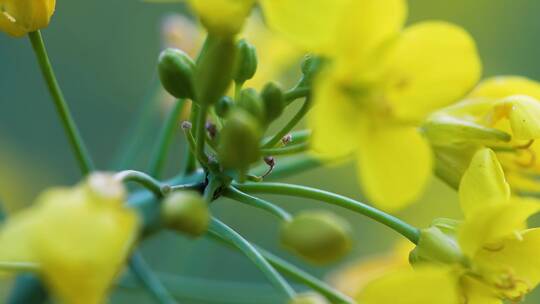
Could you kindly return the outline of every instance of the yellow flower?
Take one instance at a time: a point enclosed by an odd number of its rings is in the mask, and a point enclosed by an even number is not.
[[[434,113],[426,122],[424,128],[430,141],[437,151],[451,146],[454,151],[447,155],[455,160],[464,156],[454,154],[467,149],[473,150],[483,147],[491,147],[496,151],[508,180],[515,189],[521,191],[540,191],[538,183],[532,181],[531,177],[540,174],[540,163],[536,161],[540,148],[540,142],[535,141],[540,138],[540,83],[521,77],[509,76],[489,79],[484,81],[463,101]]]
[[[402,30],[406,12],[406,5],[404,0],[364,0],[350,2],[341,20],[341,26],[336,34],[335,49],[330,61],[317,79],[314,90],[314,106],[309,121],[313,131],[313,147],[315,152],[327,156],[337,156],[352,153],[356,156],[359,176],[366,194],[374,203],[387,210],[396,210],[417,198],[431,175],[432,153],[428,143],[417,130],[418,123],[431,111],[454,102],[463,96],[475,85],[481,74],[481,65],[474,42],[467,32],[452,24],[433,21],[420,23]]]
[[[30,32],[36,31],[43,28],[47,27],[54,12],[56,0],[0,0],[0,31],[6,32],[8,34],[17,37],[23,36]]]
[[[95,304],[103,302],[107,290],[118,273],[121,269],[136,235],[138,224],[138,219],[133,211],[123,206],[125,199],[125,188],[109,174],[97,173],[92,175],[85,181],[75,187],[50,189],[39,197],[34,206],[10,218],[0,230],[0,262],[13,263],[30,263],[36,265],[46,282],[60,299],[67,303]]]
[[[434,227],[424,230],[418,245],[413,253],[422,253],[423,262],[419,262],[414,269],[395,271],[368,284],[358,297],[360,303],[371,304],[409,303],[422,304],[440,303],[457,304],[502,304],[504,300],[519,301],[540,282],[540,262],[536,257],[540,247],[540,228],[526,229],[526,219],[540,210],[540,203],[531,199],[511,198],[502,170],[493,151],[481,148],[473,157],[471,165],[464,175],[460,188],[460,200],[465,218],[455,229],[451,225]],[[446,255],[440,250],[452,247],[452,255]],[[439,234],[433,234],[434,228],[438,229]],[[443,259],[454,255],[452,260]]]
[[[256,0],[187,0],[200,19],[203,24],[210,33],[220,35],[227,36],[236,34],[240,32],[244,24],[245,20],[249,15]]]

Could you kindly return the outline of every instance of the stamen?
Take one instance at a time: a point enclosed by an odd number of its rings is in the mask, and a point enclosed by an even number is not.
[[[6,11],[2,9],[2,13],[8,20],[9,21],[13,23],[16,23],[17,22],[16,18],[11,15]]]

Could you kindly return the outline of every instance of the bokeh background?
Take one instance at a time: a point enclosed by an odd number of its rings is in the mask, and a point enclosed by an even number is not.
[[[89,148],[100,169],[110,169],[141,105],[156,85],[156,61],[163,44],[160,31],[163,17],[172,12],[180,13],[185,9],[179,4],[151,4],[136,0],[122,1],[95,0],[91,1],[60,1],[52,24],[44,33],[49,52],[62,87]],[[27,39],[12,39],[0,33],[0,198],[7,210],[13,211],[30,204],[40,191],[52,185],[73,184],[78,180],[78,171],[53,108]],[[410,23],[432,19],[447,20],[464,26],[476,38],[484,65],[484,76],[518,74],[540,80],[540,40],[538,36],[540,29],[540,2],[536,0],[454,0],[450,1],[410,0]],[[160,273],[171,290],[187,303],[275,303],[276,298],[258,270],[242,256],[206,239],[192,241],[166,232],[142,243],[145,256],[154,269]],[[345,261],[326,267],[313,267],[282,251],[277,243],[278,228],[274,219],[255,209],[222,200],[212,206],[214,213],[250,240],[267,248],[322,277],[349,262],[390,250],[397,242],[397,235],[385,228],[348,211],[330,208],[351,221],[355,231],[355,249]],[[434,179],[429,189],[418,203],[398,215],[415,224],[425,227],[434,217],[458,217],[456,193]],[[351,164],[342,164],[334,167],[317,169],[287,180],[313,186],[362,199]],[[161,104],[152,109],[153,125],[139,134],[135,168],[144,169],[166,107]],[[127,282],[113,293],[111,303],[153,303],[150,297]],[[305,208],[329,208],[317,202],[279,197],[267,197],[293,212]],[[167,169],[170,175],[178,170],[183,142],[178,134]],[[10,280],[4,280],[1,297],[5,297]],[[527,303],[538,303],[540,296],[528,297]]]

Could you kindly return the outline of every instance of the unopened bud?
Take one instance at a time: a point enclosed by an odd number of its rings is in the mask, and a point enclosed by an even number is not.
[[[351,226],[343,219],[334,214],[327,211],[306,211],[299,214],[291,221],[284,224],[281,230],[281,241],[284,246],[309,261],[318,264],[328,263],[337,260],[346,254],[351,248]]]
[[[282,90],[279,85],[273,82],[269,82],[262,90],[261,95],[264,105],[265,111],[265,119],[266,123],[269,123],[281,116],[285,107],[285,103],[284,94]]]
[[[192,191],[179,191],[173,193],[165,198],[161,207],[161,213],[163,221],[166,227],[186,234],[193,237],[199,236],[206,232],[210,219],[209,209],[207,204],[199,193]]]
[[[255,74],[257,69],[258,63],[257,55],[255,47],[244,39],[237,42],[236,49],[236,55],[235,66],[233,75],[234,81],[238,84],[242,84],[246,81],[252,78]]]
[[[314,78],[321,68],[323,64],[323,60],[319,57],[310,54],[305,56],[301,69],[303,74],[303,77],[301,81],[301,85],[305,87],[310,87],[312,83]]]
[[[195,65],[189,56],[182,51],[177,49],[167,48],[159,55],[158,67],[160,79],[163,86],[170,94],[177,98],[194,98],[194,86],[193,81]]]
[[[222,38],[218,37],[209,37],[206,44],[205,51],[201,53],[195,75],[196,97],[196,102],[205,105],[211,105],[216,103],[226,92],[232,80],[232,76],[234,67],[236,49],[233,39],[229,37]]]
[[[220,134],[218,154],[219,159],[224,168],[229,169],[234,169],[245,170],[253,163],[260,159],[260,153],[259,144],[262,134],[259,123],[254,119],[252,115],[241,109],[237,109],[230,114]]]
[[[449,264],[449,265],[464,262],[464,256],[456,240],[456,235],[457,223],[453,223],[446,220],[437,222],[429,228],[422,229],[417,247],[410,253],[409,259],[412,264],[416,264],[426,262],[432,263]]]
[[[216,104],[215,106],[215,110],[217,115],[222,118],[225,118],[234,106],[234,102],[231,97],[227,96],[223,96]]]
[[[251,88],[241,90],[238,102],[238,107],[246,111],[252,115],[260,121],[264,119],[265,113],[263,102],[260,96],[255,89]]]

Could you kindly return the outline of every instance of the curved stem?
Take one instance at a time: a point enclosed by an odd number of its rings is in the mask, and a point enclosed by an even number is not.
[[[307,151],[309,149],[309,145],[308,141],[303,143],[277,148],[263,149],[261,149],[261,151],[262,155],[267,156],[271,156],[286,155],[295,154]]]
[[[354,211],[364,215],[392,229],[405,237],[415,244],[418,243],[420,233],[419,229],[393,216],[373,207],[350,198],[326,191],[308,187],[282,183],[251,183],[247,184],[233,185],[240,190],[249,193],[265,193],[283,195],[287,195],[312,199],[318,200]]]
[[[293,129],[308,112],[311,104],[310,100],[308,97],[301,108],[293,118],[279,131],[273,136],[270,140],[263,144],[262,148],[264,149],[273,147],[286,135]]]
[[[40,31],[30,32],[29,37],[31,42],[39,64],[42,74],[47,84],[48,89],[54,102],[56,110],[59,116],[65,131],[68,137],[70,144],[78,162],[79,168],[84,176],[94,169],[93,163],[81,137],[80,133],[73,119],[57,80],[47,53],[43,39]]]
[[[311,89],[307,87],[296,87],[292,89],[286,92],[285,91],[284,98],[287,103],[289,103],[300,98],[306,97],[310,94]]]
[[[325,297],[332,303],[346,303],[351,304],[356,303],[352,299],[315,277],[299,268],[263,249],[257,247],[258,249],[268,262],[274,266],[277,270],[289,276],[300,283],[302,283],[318,292]]]
[[[135,182],[143,186],[149,190],[157,197],[163,197],[166,193],[170,192],[171,188],[169,185],[163,184],[149,175],[145,173],[133,170],[127,170],[117,173],[115,176],[116,179],[125,182]]]
[[[230,243],[246,255],[264,274],[273,285],[289,298],[293,298],[296,293],[283,277],[275,270],[257,250],[256,248],[235,231],[217,219],[213,217],[209,229],[210,235],[220,240]]]
[[[269,202],[264,200],[244,193],[240,191],[233,187],[228,187],[223,194],[227,197],[237,201],[266,211],[272,214],[278,218],[286,222],[291,221],[292,217],[288,212],[281,208]]]
[[[152,294],[157,301],[162,304],[173,304],[177,303],[176,301],[163,285],[157,277],[152,271],[147,264],[139,251],[135,251],[132,255],[129,264],[130,268],[133,273],[145,286]]]
[[[164,124],[162,128],[154,151],[151,158],[148,173],[157,178],[160,176],[163,169],[164,164],[168,154],[168,150],[173,139],[174,132],[176,129],[179,118],[184,104],[184,100],[177,100],[175,104],[169,113]]]
[[[273,180],[290,176],[307,171],[308,170],[316,168],[324,164],[325,161],[316,158],[312,156],[307,154],[299,155],[292,156],[276,161],[276,165],[274,169],[271,174],[264,178],[267,179],[271,179]],[[262,165],[257,167],[253,169],[252,174],[258,175],[262,175],[268,170],[266,165]]]

